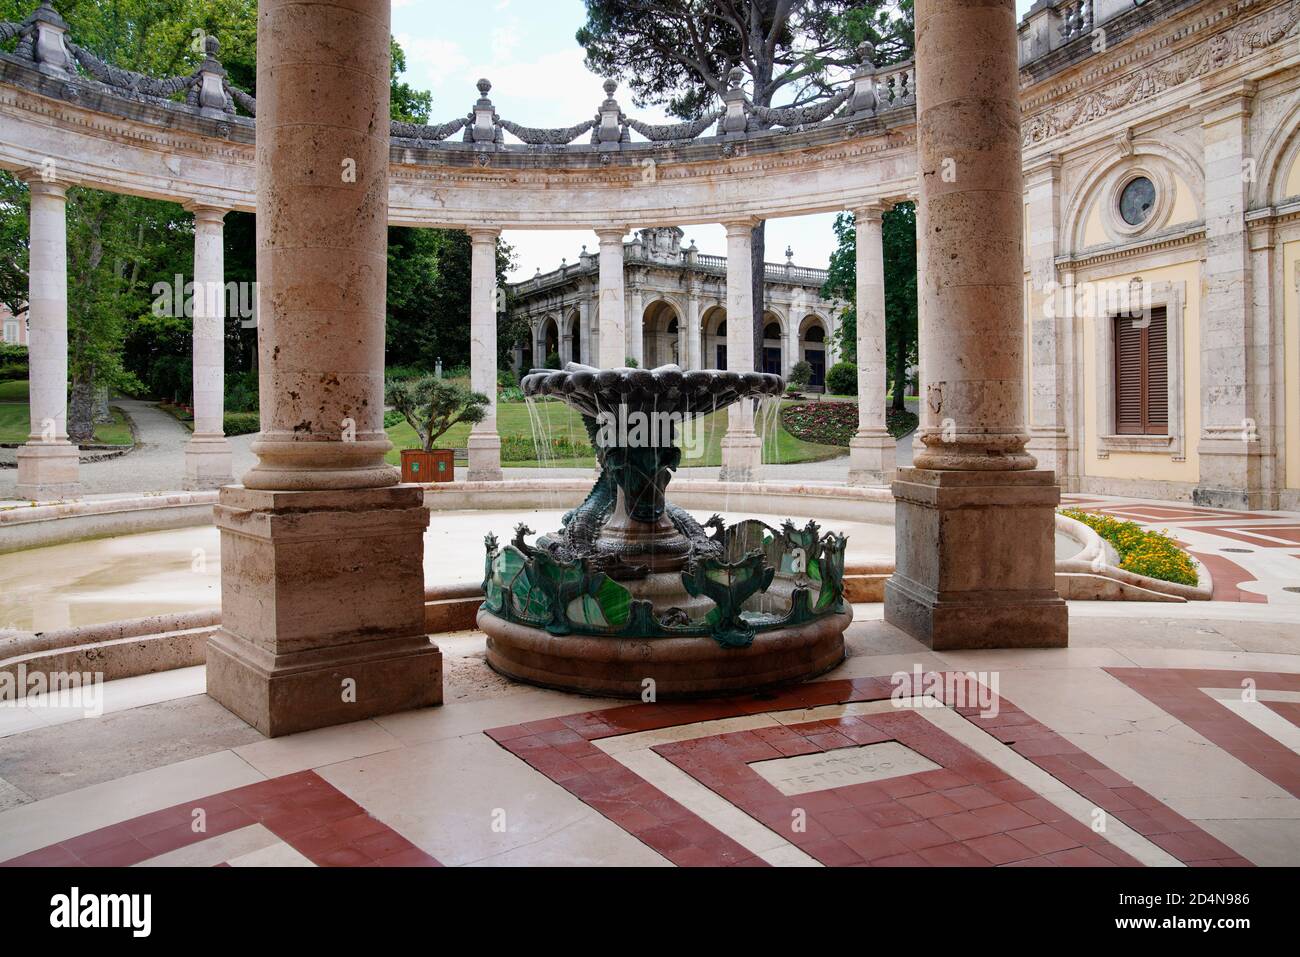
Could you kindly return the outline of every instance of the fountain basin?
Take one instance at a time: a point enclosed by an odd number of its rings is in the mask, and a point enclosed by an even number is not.
[[[709,639],[695,637],[642,639],[577,635],[554,636],[541,629],[503,620],[480,608],[477,625],[487,634],[487,662],[494,670],[508,677],[546,687],[593,695],[642,698],[652,691],[655,700],[696,697],[733,692],[761,690],[789,682],[816,677],[837,666],[844,658],[843,632],[852,621],[851,608],[798,626],[758,632],[749,647],[724,647]]]

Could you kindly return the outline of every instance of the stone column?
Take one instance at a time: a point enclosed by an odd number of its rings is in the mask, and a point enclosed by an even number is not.
[[[850,442],[849,483],[861,485],[890,484],[896,472],[897,444],[886,428],[886,333],[882,217],[885,207],[881,204],[872,204],[854,210],[856,230],[856,359],[858,388],[859,428]]]
[[[497,427],[497,373],[498,367],[496,245],[500,230],[487,228],[469,229],[471,244],[471,389],[489,397],[488,414],[483,420],[473,425],[468,438],[468,480],[473,481],[500,481],[503,477],[500,461],[500,439]]]
[[[1029,424],[1031,437],[1028,447],[1043,468],[1053,470],[1061,487],[1075,486],[1077,461],[1071,431],[1073,392],[1069,381],[1074,374],[1073,355],[1074,321],[1057,297],[1055,257],[1058,245],[1060,190],[1060,157],[1052,153],[1025,168],[1028,248],[1025,255],[1030,278],[1026,319],[1030,342]]]
[[[67,392],[68,388],[66,184],[55,181],[51,172],[37,169],[26,174],[30,196],[29,283],[28,322],[30,431],[27,442],[17,450],[16,498],[41,501],[75,498],[81,495],[78,473],[78,448],[70,443],[67,434]]]
[[[578,303],[579,319],[579,336],[578,340],[579,348],[578,362],[590,365],[594,359],[591,351],[590,322],[590,313],[589,302],[585,291],[580,291],[581,298]]]
[[[917,115],[924,258],[920,302],[925,340],[922,450],[914,468],[902,469],[892,487],[897,503],[896,572],[886,585],[885,619],[935,649],[1062,645],[1067,643],[1067,610],[1054,585],[1054,510],[1060,496],[1051,471],[1037,470],[1035,460],[1025,451],[1023,297],[1023,185],[1021,172],[1016,23],[1013,0],[916,0]]]
[[[642,289],[638,286],[632,286],[629,291],[628,342],[627,355],[635,359],[639,366],[645,367],[644,338],[644,305]]]
[[[239,485],[222,488],[214,515],[221,531],[222,625],[206,651],[208,694],[267,735],[279,735],[441,702],[441,656],[424,631],[423,535],[429,520],[421,487],[398,485],[398,471],[383,460],[390,446],[383,429],[383,395],[389,143],[390,5],[352,0],[260,0],[257,41],[258,107],[256,144],[261,434],[252,446],[260,460]]]
[[[623,239],[627,227],[618,226],[596,230],[599,241],[599,277],[600,289],[599,312],[599,367],[607,369],[620,368],[626,365],[626,350]]]
[[[223,235],[225,209],[195,205],[190,207],[195,217],[193,316],[192,320],[194,432],[185,449],[185,467],[184,488],[191,490],[216,488],[234,483],[230,446],[224,434],[225,293]]]
[[[700,316],[700,303],[697,291],[694,286],[689,286],[687,292],[685,326],[686,346],[684,354],[684,366],[689,369],[699,369],[704,367],[701,352],[701,344],[702,334]]]
[[[1255,84],[1242,82],[1221,92],[1206,105],[1202,123],[1204,139],[1206,246],[1204,296],[1201,313],[1201,433],[1197,444],[1200,476],[1192,501],[1208,507],[1251,509],[1270,507],[1263,483],[1263,445],[1260,440],[1262,411],[1267,401],[1267,377],[1269,340],[1266,328],[1261,335],[1249,318],[1253,311],[1249,240],[1245,218],[1250,182],[1243,172],[1251,162],[1249,126]]]
[[[727,364],[730,371],[754,371],[754,352],[752,310],[752,233],[754,221],[746,220],[725,223],[728,247],[727,268]],[[721,444],[722,463],[719,480],[743,482],[757,481],[761,471],[761,440],[755,431],[753,400],[741,400],[729,408],[727,430]]]

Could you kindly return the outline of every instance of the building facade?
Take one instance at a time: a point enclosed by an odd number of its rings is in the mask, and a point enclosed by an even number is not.
[[[7,344],[20,345],[26,345],[28,340],[27,322],[25,313],[15,316],[8,307],[0,304],[0,340]]]
[[[1037,3],[1020,24],[1026,234],[1024,244],[1032,451],[1069,490],[1191,500],[1216,507],[1300,507],[1300,86],[1300,4],[1257,0],[1228,4],[1203,0],[1094,0],[1086,3]]]
[[[637,231],[632,242],[623,243],[626,356],[644,368],[673,363],[686,368],[727,368],[727,258],[699,253],[693,242],[683,247],[684,232],[678,227],[655,227]],[[515,346],[515,368],[542,367],[550,360],[596,363],[599,355],[599,261],[584,245],[577,262],[508,286],[509,318],[525,318],[532,335]],[[785,264],[766,263],[764,340],[761,371],[788,376],[795,362],[807,361],[812,369],[811,388],[823,388],[826,370],[838,360],[837,321],[844,304],[821,298],[827,270],[794,265],[792,251],[787,250]]]

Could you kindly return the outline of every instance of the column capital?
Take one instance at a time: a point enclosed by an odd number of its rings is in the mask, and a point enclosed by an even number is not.
[[[16,174],[26,182],[32,194],[56,197],[62,199],[66,198],[67,190],[73,184],[62,178],[46,178],[52,174],[41,168],[29,168]]]
[[[626,226],[608,226],[595,228],[594,230],[599,240],[601,245],[622,244],[623,238],[630,229]]]
[[[875,200],[855,205],[850,209],[857,222],[870,221],[880,222],[884,212],[891,210],[894,204],[881,200]]]
[[[474,227],[465,227],[465,231],[469,236],[473,243],[495,243],[500,236],[502,231],[499,227],[476,226]]]
[[[742,232],[749,233],[756,227],[760,220],[753,217],[744,217],[740,218],[726,220],[721,223],[724,227],[728,236],[738,235]]]
[[[186,202],[182,207],[193,214],[196,222],[214,223],[224,225],[224,217],[230,211],[228,208],[214,205],[194,202]]]

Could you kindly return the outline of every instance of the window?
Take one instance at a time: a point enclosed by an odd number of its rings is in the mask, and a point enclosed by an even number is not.
[[[765,340],[781,340],[781,329],[779,323],[771,322],[765,326],[763,335]]]
[[[1152,309],[1149,322],[1125,316],[1113,318],[1115,347],[1114,408],[1115,432],[1119,435],[1167,435],[1169,430],[1168,367],[1168,325],[1165,307]]]
[[[1122,189],[1119,200],[1119,213],[1124,222],[1131,226],[1140,226],[1150,217],[1156,201],[1156,191],[1152,180],[1144,176],[1138,176],[1127,183]]]

